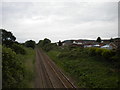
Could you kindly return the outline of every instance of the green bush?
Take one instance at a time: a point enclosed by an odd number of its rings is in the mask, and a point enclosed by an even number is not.
[[[46,45],[42,46],[42,50],[43,48],[47,53],[49,51],[57,48],[57,45],[54,43],[47,43],[49,44],[44,44]]]
[[[41,48],[47,52],[50,51],[51,47],[47,46],[49,45],[43,45],[45,46]]]
[[[41,48],[47,52],[49,51],[57,48],[57,44],[55,43],[51,43],[51,40],[50,40],[46,38],[44,40],[40,40],[37,45]]]
[[[44,45],[43,49],[48,52],[48,50],[49,52],[52,48],[51,44],[46,44],[48,45]]]
[[[31,40],[29,40],[25,42],[25,46],[28,47],[29,47],[34,49],[35,47],[35,41]]]
[[[63,52],[58,55],[58,58],[64,58],[64,57],[72,59],[80,57],[81,55],[80,49],[75,48],[77,49],[72,49],[69,51]]]
[[[81,53],[82,55],[81,51],[82,52],[81,50],[76,48],[76,49],[71,50],[69,53],[69,58],[73,59],[78,58],[82,56]]]
[[[96,48],[89,48],[88,50],[88,54],[91,56],[95,56],[96,54],[95,50],[96,52]]]
[[[64,58],[69,56],[69,53],[67,52],[63,52],[59,54],[58,57],[59,58]]]
[[[86,49],[88,51],[88,55],[93,56],[99,56],[105,58],[107,60],[112,60],[112,56],[114,58],[113,56],[117,53],[115,51],[106,49],[98,48],[88,48],[88,50]]]
[[[26,54],[26,52],[22,45],[14,44],[12,46],[12,50],[16,52],[16,54]]]
[[[20,87],[22,80],[23,82],[24,72],[24,68],[21,61],[17,56],[17,54],[13,51],[12,50],[12,49],[4,47],[2,47],[2,87],[5,88],[16,88]]]
[[[95,51],[96,55],[101,56],[102,56],[103,49],[99,48],[95,48],[97,49]]]
[[[119,58],[120,60],[120,56],[116,55],[112,56],[111,59],[115,62],[120,62]]]
[[[112,51],[110,50],[104,49],[102,53],[102,56],[106,59],[110,59],[112,56]]]

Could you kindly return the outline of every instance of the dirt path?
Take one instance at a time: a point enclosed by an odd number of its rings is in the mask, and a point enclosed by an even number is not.
[[[37,48],[36,51],[36,61],[35,65],[36,71],[35,88],[76,88],[74,84],[70,81],[71,80],[67,78],[63,73],[55,64],[42,50]]]

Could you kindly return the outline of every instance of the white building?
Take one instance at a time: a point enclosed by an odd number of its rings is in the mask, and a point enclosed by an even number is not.
[[[111,44],[107,44],[103,46],[101,46],[101,48],[110,49],[117,49],[117,46],[113,43],[109,43]]]

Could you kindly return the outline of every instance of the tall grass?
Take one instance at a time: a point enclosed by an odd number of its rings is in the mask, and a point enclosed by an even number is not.
[[[116,72],[116,68],[115,68],[114,64],[108,60],[100,55],[97,54],[103,52],[100,50],[94,50],[90,53],[88,49],[76,48],[69,49],[69,47],[68,47],[60,50],[55,49],[48,52],[47,53],[56,64],[60,67],[67,73],[76,80],[77,85],[81,88],[114,88],[118,87],[118,83],[119,81],[118,76],[118,72]],[[109,51],[107,50],[103,50],[105,51],[109,53]],[[106,56],[109,56],[109,54],[106,54]],[[93,55],[94,54],[96,55]]]
[[[26,52],[26,55],[23,55],[19,54],[19,57],[21,57],[21,59],[23,62],[25,70],[25,74],[24,79],[22,84],[24,88],[34,88],[34,84],[35,72],[35,51],[31,48],[25,48]]]

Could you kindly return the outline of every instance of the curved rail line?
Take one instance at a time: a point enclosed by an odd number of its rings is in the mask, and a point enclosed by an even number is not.
[[[47,86],[46,86],[44,82],[45,82],[43,79],[43,78],[46,79],[46,80],[47,83],[49,83],[53,86],[52,87],[48,87],[51,88],[53,87],[54,88],[54,87],[49,77],[48,73],[44,64],[43,59],[42,61],[43,58],[40,56],[39,55],[40,55],[38,49],[37,52],[39,54],[38,56],[40,57],[38,58],[42,58],[41,59],[39,62],[40,64],[41,62],[40,68],[41,68],[43,72],[41,73],[44,73],[44,77],[43,75],[41,75],[42,77],[42,82],[43,88],[48,88]],[[48,82],[47,82],[48,80],[50,81]],[[45,74],[45,73],[46,73],[47,74]]]
[[[69,80],[71,79],[67,78],[67,77],[59,68],[58,71],[62,74],[65,79],[66,77],[66,79],[73,87],[74,88],[78,88]],[[51,60],[51,63],[54,64],[55,67],[57,68],[55,64],[46,54],[47,59],[48,57],[50,61]]]
[[[45,67],[43,71],[45,70],[47,73],[48,74],[46,65],[45,64],[46,61],[43,57],[39,51],[38,49],[38,52],[41,58],[41,61],[42,67]],[[55,84],[51,82],[53,81],[49,78],[49,80],[50,80],[53,87],[54,88],[58,88],[54,85]],[[50,67],[54,72],[56,75],[56,72],[52,69],[54,68],[51,68],[51,66],[52,65],[46,64],[50,66]],[[57,75],[56,77],[60,80]],[[43,61],[44,59],[44,63]],[[49,75],[47,76],[49,77]]]
[[[40,77],[42,86],[41,84],[41,86],[44,87],[45,86],[43,82],[43,80],[42,71],[40,69],[39,73],[40,71]],[[42,67],[37,65],[39,69],[40,68]],[[35,51],[37,52],[39,51]],[[35,53],[37,54],[39,53]],[[38,55],[38,56],[39,56],[40,55]],[[38,63],[39,63],[39,62],[38,61]]]
[[[55,64],[42,50],[37,50],[38,54],[40,55],[41,58],[41,62],[43,65],[41,66],[42,68],[45,69],[43,70],[44,71],[44,73],[46,72],[47,73],[47,76],[49,79],[53,87],[53,88],[57,88],[54,86],[54,83],[52,83],[52,81],[50,80],[49,74],[48,75],[47,69],[45,64],[49,65],[49,67],[52,69],[56,76],[65,88],[76,88],[76,86],[66,77],[60,69],[58,69],[58,68]],[[45,70],[45,71],[44,70]]]

